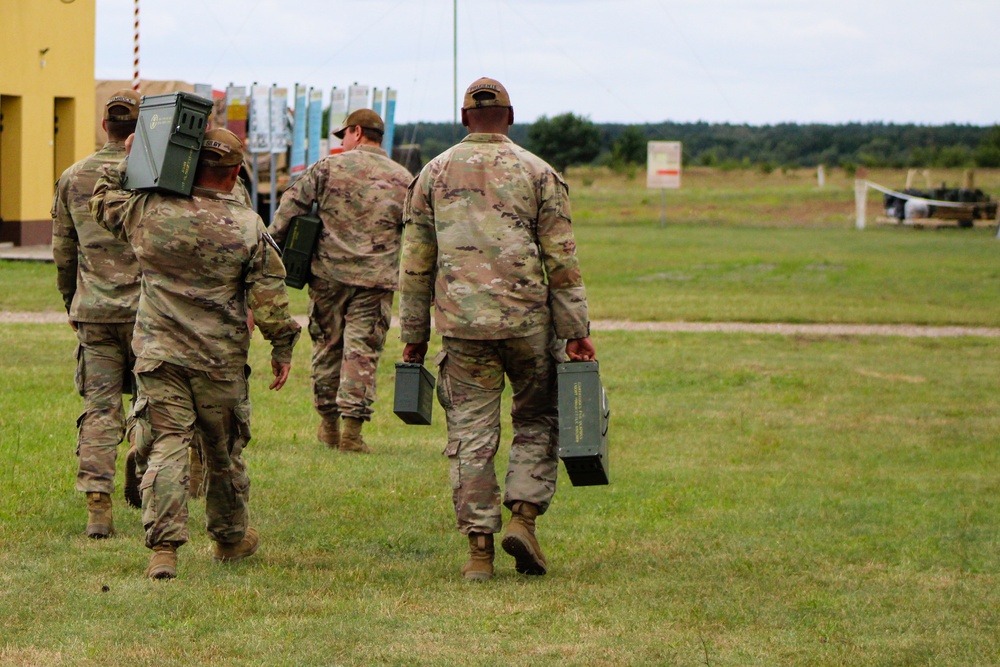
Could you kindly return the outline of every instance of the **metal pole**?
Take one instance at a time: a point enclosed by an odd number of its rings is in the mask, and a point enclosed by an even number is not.
[[[453,0],[453,138],[452,136],[453,143],[457,141],[458,123],[458,90],[457,67],[457,0]]]
[[[665,226],[666,222],[665,214],[666,204],[666,188],[661,188],[661,210],[660,225],[661,227]]]

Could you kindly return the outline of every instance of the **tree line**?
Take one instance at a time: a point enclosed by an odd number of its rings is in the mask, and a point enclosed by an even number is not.
[[[982,126],[951,124],[936,126],[886,123],[806,124],[787,123],[759,126],[708,122],[685,123],[668,122],[642,125],[594,123],[585,117],[568,113],[550,117],[543,117],[530,124],[514,124],[509,135],[517,143],[538,154],[560,170],[573,166],[592,164],[623,168],[645,164],[647,140],[683,141],[683,163],[688,166],[710,166],[724,169],[751,168],[765,169],[825,166],[847,168],[923,168],[1000,167],[1000,125]],[[432,158],[465,135],[465,130],[450,123],[399,124],[396,131],[396,143],[419,144],[424,161]]]

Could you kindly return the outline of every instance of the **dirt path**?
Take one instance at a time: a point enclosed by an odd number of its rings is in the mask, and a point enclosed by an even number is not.
[[[612,331],[617,330],[634,331],[713,333],[756,333],[782,335],[867,336],[940,337],[974,336],[1000,338],[1000,327],[932,326],[901,324],[790,324],[786,323],[702,322],[639,322],[615,320],[599,320],[592,322],[592,331]],[[55,312],[26,312],[0,311],[0,323],[66,323],[66,314]],[[300,323],[305,324],[307,319],[299,316]],[[398,327],[398,321],[394,320],[392,325]]]

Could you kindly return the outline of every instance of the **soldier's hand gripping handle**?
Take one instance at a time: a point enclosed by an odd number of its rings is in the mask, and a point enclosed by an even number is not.
[[[409,363],[423,363],[425,357],[427,352],[428,346],[427,342],[421,343],[408,343],[404,346],[403,353],[403,361]]]
[[[566,346],[566,353],[572,361],[588,361],[596,359],[596,351],[590,338],[586,337],[584,338],[568,340]]]

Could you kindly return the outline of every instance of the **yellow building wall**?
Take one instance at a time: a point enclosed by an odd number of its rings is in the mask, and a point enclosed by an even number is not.
[[[0,0],[0,169],[0,241],[12,241],[19,246],[50,242],[51,237],[50,211],[55,181],[64,169],[93,151],[95,40],[96,0]]]

